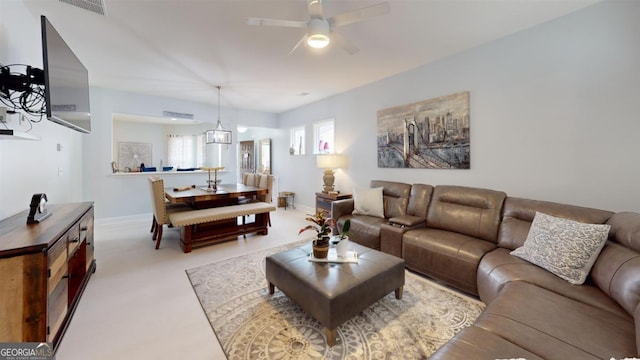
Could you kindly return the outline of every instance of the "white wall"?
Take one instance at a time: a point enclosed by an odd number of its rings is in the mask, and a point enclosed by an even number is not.
[[[65,127],[50,122],[45,119],[34,125],[30,133],[41,137],[42,141],[10,140],[0,140],[0,219],[28,209],[32,194],[46,192],[50,203],[64,203],[84,200],[82,196],[82,172],[81,151],[82,135]],[[21,2],[0,1],[0,64],[27,64],[42,68],[41,40],[39,18],[34,17]],[[17,115],[10,118],[9,127],[17,131],[29,131],[29,126],[20,126]],[[61,144],[61,151],[57,150],[57,144]],[[23,72],[24,68],[16,67]]]
[[[336,182],[339,189],[350,193],[354,185],[365,186],[374,178],[412,183],[454,184],[503,190],[512,196],[559,202],[619,211],[640,211],[640,168],[638,164],[640,124],[640,1],[618,1],[600,3],[564,17],[440,61],[283,114],[280,118],[280,128],[285,129],[306,123],[308,154],[312,129],[311,122],[330,117],[336,118],[336,150],[348,155],[350,162],[348,169],[337,171]],[[378,168],[376,156],[376,114],[378,110],[449,94],[470,90],[471,132],[471,170],[395,169]],[[316,168],[314,155],[291,157],[274,165],[274,171],[280,175],[280,189],[297,192],[296,202],[313,206],[314,192],[322,188],[322,171]],[[288,156],[288,141],[274,142],[274,156]]]

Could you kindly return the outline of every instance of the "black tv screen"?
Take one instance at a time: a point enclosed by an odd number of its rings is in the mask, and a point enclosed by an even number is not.
[[[46,109],[47,119],[81,132],[87,133],[91,132],[88,74],[87,70],[45,16],[41,16],[42,43]]]

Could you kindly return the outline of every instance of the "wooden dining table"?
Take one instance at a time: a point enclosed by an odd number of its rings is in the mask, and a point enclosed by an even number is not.
[[[236,184],[218,184],[216,191],[209,190],[206,185],[189,187],[186,191],[181,188],[175,188],[171,187],[165,188],[165,196],[170,203],[185,203],[190,205],[195,209],[199,209],[223,206],[237,204],[241,198],[254,198],[263,199],[268,193],[268,189],[245,185],[238,183]]]

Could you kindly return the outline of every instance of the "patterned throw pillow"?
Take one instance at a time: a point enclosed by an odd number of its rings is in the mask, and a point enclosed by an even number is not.
[[[583,284],[598,256],[607,241],[610,225],[602,224],[586,224],[537,212],[526,239],[523,245],[511,252],[511,254],[541,267],[566,280],[572,284],[579,285]]]
[[[366,215],[384,218],[384,209],[383,190],[382,186],[377,188],[355,188],[353,196],[354,200],[354,209],[352,214],[357,215]]]

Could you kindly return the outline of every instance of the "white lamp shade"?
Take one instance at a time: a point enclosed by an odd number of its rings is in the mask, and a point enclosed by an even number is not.
[[[347,157],[343,155],[337,154],[323,154],[321,155],[317,155],[316,159],[317,161],[317,167],[321,169],[326,169],[345,168],[347,165]]]

